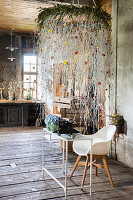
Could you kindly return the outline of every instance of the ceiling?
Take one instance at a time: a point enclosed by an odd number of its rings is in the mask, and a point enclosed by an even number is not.
[[[31,0],[0,0],[0,30],[11,30],[11,28],[14,28],[14,31],[17,32],[32,32],[34,29],[36,25],[35,19],[37,18],[39,10],[39,7],[47,7],[52,6],[47,4],[42,0],[43,1]]]
[[[39,8],[42,7],[49,7],[53,5],[51,4],[46,3],[49,1],[45,0],[0,0],[0,30],[9,31],[10,31],[13,27],[15,32],[33,32],[36,26],[36,24],[35,20],[37,17],[39,12]],[[104,9],[108,10],[109,14],[111,11],[111,4],[112,0],[101,0],[101,4],[103,5]],[[88,0],[81,0],[87,3]]]

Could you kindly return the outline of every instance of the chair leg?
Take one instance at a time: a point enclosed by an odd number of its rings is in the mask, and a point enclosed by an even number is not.
[[[81,186],[82,188],[84,186],[85,178],[88,167],[89,157],[89,155],[87,155],[87,159],[86,160],[84,172]]]
[[[76,162],[75,162],[74,166],[70,175],[70,180],[74,172],[75,171],[78,164],[81,158],[80,154],[77,158]]]
[[[96,166],[95,171],[96,169],[95,173],[96,171],[96,176],[98,176],[98,168]],[[97,158],[95,158],[96,162],[95,162],[97,165]]]
[[[102,156],[102,160],[104,165],[105,170],[106,169],[109,179],[111,183],[112,187],[114,187],[114,186],[111,176],[108,166],[106,160],[105,156]]]

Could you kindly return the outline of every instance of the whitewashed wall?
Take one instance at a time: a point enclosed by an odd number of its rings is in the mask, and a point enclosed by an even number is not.
[[[116,105],[117,111],[119,113],[122,115],[127,123],[127,135],[124,135],[124,139],[122,135],[121,135],[117,142],[116,151],[117,155],[117,159],[127,165],[133,167],[133,1],[131,0],[112,0],[112,37],[113,47],[114,53],[112,63],[112,68],[111,91],[110,108],[111,112],[115,112],[115,109],[114,105]],[[116,86],[117,86],[115,91],[115,68],[117,65],[117,82]],[[116,95],[116,103],[115,100],[115,93]]]

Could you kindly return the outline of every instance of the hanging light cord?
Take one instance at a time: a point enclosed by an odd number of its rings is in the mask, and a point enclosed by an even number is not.
[[[14,29],[11,29],[11,48],[12,46],[12,30]]]

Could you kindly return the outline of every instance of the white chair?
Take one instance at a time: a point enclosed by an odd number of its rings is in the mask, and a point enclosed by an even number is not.
[[[92,166],[96,167],[96,176],[98,176],[98,172],[97,168],[105,168],[105,169],[107,172],[109,179],[113,188],[113,183],[109,170],[106,160],[105,155],[109,152],[111,140],[112,140],[116,130],[116,126],[112,125],[107,125],[109,126],[106,126],[101,129],[94,134],[93,135],[85,136],[88,137],[93,138],[93,142],[92,151],[94,162],[93,160]],[[72,171],[70,177],[71,178],[75,170],[78,165],[85,165],[85,167],[82,182],[81,187],[85,186],[84,185],[86,173],[90,166],[89,160],[90,156],[90,154],[89,156],[91,146],[89,140],[83,140],[81,141],[74,141],[73,144],[73,149],[76,154],[78,154],[78,157],[75,163]],[[86,162],[81,162],[80,160],[82,156],[86,156],[87,157]],[[97,164],[97,159],[101,158],[103,162],[103,165],[99,164]]]

